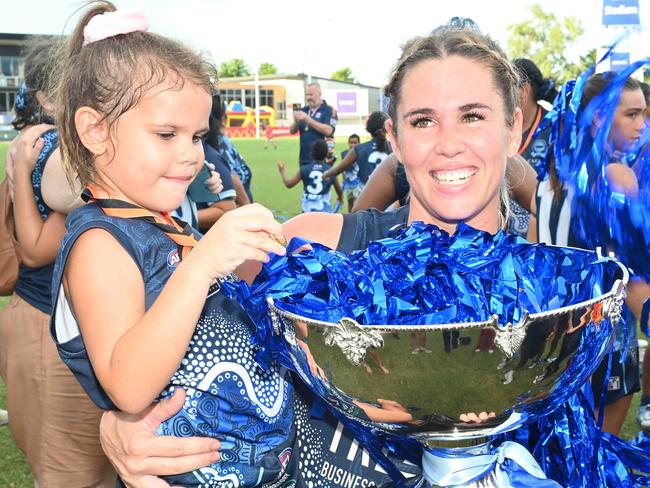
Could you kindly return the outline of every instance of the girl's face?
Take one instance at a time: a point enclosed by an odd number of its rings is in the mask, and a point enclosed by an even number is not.
[[[352,138],[348,140],[348,148],[351,149],[355,147],[360,143],[359,139],[355,138]]]
[[[521,136],[521,110],[516,108],[512,128],[507,125],[503,98],[494,83],[490,70],[484,65],[460,56],[451,56],[444,59],[432,59],[423,61],[410,68],[403,79],[396,117],[397,133],[393,133],[393,121],[387,121],[387,131],[398,159],[403,162],[411,189],[411,197],[409,221],[420,220],[435,224],[453,233],[458,222],[463,221],[476,228],[492,232],[496,232],[500,205],[500,188],[503,183],[507,158],[516,153]]]
[[[98,175],[109,196],[130,202],[155,212],[170,211],[180,206],[188,187],[204,160],[202,138],[208,131],[208,122],[211,106],[211,98],[205,89],[187,80],[182,89],[162,85],[150,89],[135,107],[121,115],[113,127],[110,137],[109,151],[97,158],[95,163]]]
[[[623,90],[616,110],[614,114],[609,136],[608,139],[615,151],[628,152],[636,146],[645,127],[645,112],[646,106],[644,97],[641,89]]]

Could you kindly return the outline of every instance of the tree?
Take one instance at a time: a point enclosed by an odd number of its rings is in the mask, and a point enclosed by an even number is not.
[[[220,78],[238,77],[251,75],[250,69],[243,59],[239,58],[234,58],[224,62],[220,64],[219,71]]]
[[[339,69],[331,74],[330,78],[334,80],[352,83],[356,83],[356,79],[353,75],[351,68],[347,67]]]
[[[545,76],[550,77],[557,83],[561,84],[570,79],[575,78],[588,67],[595,62],[595,50],[591,51],[575,62],[571,62],[566,56],[567,51],[583,33],[584,29],[579,19],[572,16],[559,19],[555,14],[545,12],[540,4],[533,4],[528,9],[531,17],[520,22],[508,26],[509,36],[507,43],[509,52],[512,58],[525,57],[535,62]]]
[[[264,62],[260,64],[259,69],[259,74],[262,75],[270,75],[275,74],[277,73],[277,69],[272,63],[266,62]]]

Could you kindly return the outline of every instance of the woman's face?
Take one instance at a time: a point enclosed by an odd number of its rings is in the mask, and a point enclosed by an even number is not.
[[[521,137],[521,111],[517,108],[514,113],[514,123],[510,128],[507,124],[503,98],[494,83],[491,72],[484,64],[459,56],[451,56],[444,59],[425,60],[413,66],[404,76],[396,114],[396,134],[392,120],[387,121],[387,131],[398,158],[403,162],[411,188],[409,221],[420,220],[437,225],[453,233],[458,222],[463,221],[474,227],[491,232],[496,232],[500,203],[499,191],[504,179],[507,158],[516,153]]]
[[[628,90],[623,90],[616,110],[613,119],[608,139],[615,151],[627,152],[633,149],[639,141],[641,135],[645,127],[645,112],[646,106],[644,97],[641,89]]]

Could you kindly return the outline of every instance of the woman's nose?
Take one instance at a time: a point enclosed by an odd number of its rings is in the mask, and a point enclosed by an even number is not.
[[[437,139],[434,147],[437,154],[451,158],[452,158],[465,150],[465,144],[457,129],[450,125],[441,123],[438,128],[437,135],[436,134]]]

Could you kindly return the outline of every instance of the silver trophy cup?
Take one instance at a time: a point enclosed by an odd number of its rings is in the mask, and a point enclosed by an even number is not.
[[[317,321],[285,310],[282,302],[267,299],[276,334],[288,345],[295,371],[310,388],[333,407],[356,421],[390,433],[411,437],[434,449],[477,449],[493,435],[511,430],[546,415],[576,392],[588,379],[608,351],[614,328],[621,315],[628,275],[627,270],[617,261],[607,258],[599,265],[619,268],[612,283],[603,284],[604,293],[589,300],[538,313],[526,314],[518,324],[501,324],[497,315],[484,322],[425,325],[361,325],[346,317],[337,323]],[[490,487],[499,484],[489,472],[483,479],[461,486]]]

